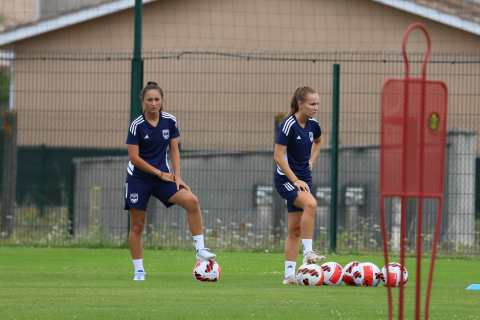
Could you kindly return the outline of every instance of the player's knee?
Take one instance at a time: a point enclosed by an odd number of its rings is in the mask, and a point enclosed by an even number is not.
[[[191,195],[188,200],[187,203],[189,209],[191,210],[188,210],[196,213],[196,212],[200,212],[199,202],[197,197],[195,195]]]
[[[301,231],[300,224],[296,224],[298,225],[291,226],[288,231],[289,231],[289,236],[296,238],[299,238],[301,235]]]
[[[137,234],[142,234],[144,229],[145,223],[144,221],[136,221],[131,224],[131,229],[130,231]]]
[[[304,209],[307,213],[315,215],[315,212],[317,208],[317,203],[316,199],[312,197],[306,204],[305,208]]]
[[[192,195],[191,198],[191,204],[197,207],[199,207],[199,203],[198,198],[194,195]]]

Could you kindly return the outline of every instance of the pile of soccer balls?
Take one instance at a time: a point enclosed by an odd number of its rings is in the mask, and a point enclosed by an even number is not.
[[[344,267],[335,262],[327,262],[321,265],[309,263],[301,265],[297,272],[297,278],[299,285],[314,286],[327,285],[334,286],[338,286],[344,283],[349,286],[376,287],[381,281],[384,286],[399,287],[402,280],[405,285],[408,279],[408,271],[398,263],[394,262],[388,264],[388,279],[387,276],[387,266],[384,266],[381,271],[375,264],[368,262],[363,263],[355,261],[349,263]],[[221,269],[217,262],[213,260],[203,260],[197,262],[193,270],[193,275],[196,281],[209,282],[217,282],[221,275]]]
[[[363,263],[354,261],[347,264],[344,268],[336,262],[326,262],[320,266],[316,264],[304,264],[297,270],[297,278],[299,285],[316,286],[325,285],[338,286],[344,283],[349,286],[376,287],[381,281],[384,287],[399,287],[402,279],[404,286],[408,279],[408,271],[398,263],[394,262],[388,264],[388,279],[386,278],[387,272],[387,266],[384,266],[381,271],[375,264],[368,262]]]

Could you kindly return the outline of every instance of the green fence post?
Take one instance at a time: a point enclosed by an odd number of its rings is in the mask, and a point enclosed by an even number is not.
[[[330,252],[336,252],[337,236],[337,201],[338,179],[338,141],[339,119],[339,78],[340,64],[334,64],[333,73],[333,85],[332,108],[332,131],[331,154],[331,192],[330,215]]]
[[[143,86],[143,63],[141,58],[142,40],[142,0],[135,0],[135,11],[134,34],[134,49],[131,70],[131,99],[130,120],[133,121],[139,114],[140,109],[139,96]]]
[[[44,201],[46,197],[46,187],[45,183],[46,175],[46,147],[43,143],[40,147],[40,188],[39,192],[40,198],[40,216],[44,217]]]
[[[4,111],[4,122],[3,161],[2,190],[1,194],[0,227],[0,232],[11,238],[14,234],[14,222],[16,198],[17,186],[17,172],[18,158],[17,133],[18,111],[13,109]]]
[[[273,228],[272,233],[274,237],[275,241],[275,246],[279,245],[280,240],[284,238],[284,229],[283,225],[284,221],[286,208],[285,205],[285,200],[277,193],[274,187],[273,194]],[[277,140],[278,132],[278,127],[282,122],[286,115],[285,113],[276,113],[274,120],[274,146]],[[272,157],[273,170],[271,171],[275,172],[277,165],[275,161],[274,162]],[[273,186],[275,186],[274,178],[272,175]]]
[[[139,115],[140,107],[139,98],[143,85],[143,62],[141,58],[142,40],[142,15],[143,5],[142,0],[135,0],[135,9],[134,13],[135,17],[134,28],[134,49],[132,62],[131,75],[131,100],[130,117],[130,121],[132,121]],[[129,234],[130,222],[130,216],[128,215],[127,235]]]
[[[75,184],[74,186],[75,178],[75,166],[72,160],[69,167],[68,182],[68,212],[70,224],[69,227],[69,233],[72,237],[74,234],[74,190]]]

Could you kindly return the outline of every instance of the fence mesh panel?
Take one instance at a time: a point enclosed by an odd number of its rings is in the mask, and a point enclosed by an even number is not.
[[[213,52],[144,52],[144,81],[155,80],[164,91],[165,110],[177,118],[181,136],[179,140],[182,159],[182,177],[199,199],[202,210],[207,245],[216,249],[282,249],[286,233],[286,208],[273,187],[274,170],[273,151],[277,125],[289,108],[291,96],[298,86],[309,85],[320,94],[320,107],[317,117],[324,135],[324,146],[313,168],[314,195],[318,203],[314,240],[317,249],[328,250],[330,237],[330,207],[333,64],[340,64],[340,103],[337,250],[342,251],[381,251],[381,235],[379,217],[379,181],[380,97],[383,80],[390,77],[404,78],[403,54],[376,52],[350,53],[247,53],[237,54]],[[122,245],[127,241],[127,212],[123,210],[124,187],[128,158],[125,142],[130,119],[130,53],[17,52],[11,61],[14,69],[1,71],[3,76],[12,78],[11,103],[4,103],[1,165],[3,194],[2,202],[1,243],[69,245],[74,244]],[[439,252],[479,255],[480,251],[480,227],[477,200],[477,160],[479,152],[480,104],[480,54],[431,54],[427,69],[427,78],[443,80],[448,88],[448,125],[444,215]],[[144,244],[153,247],[191,247],[191,238],[184,210],[175,206],[167,210],[156,198],[149,202]],[[392,250],[398,250],[399,237],[398,214],[400,209],[398,199],[388,199],[386,204],[389,236]],[[436,201],[427,199],[424,207],[425,219],[424,237],[425,249],[430,248],[436,214]],[[408,250],[415,248],[416,199],[408,200]],[[412,77],[420,76],[424,53],[409,53]],[[12,172],[16,173],[15,189],[8,180]],[[5,194],[14,196],[15,203],[7,202]],[[13,168],[11,159],[15,153],[18,157]]]

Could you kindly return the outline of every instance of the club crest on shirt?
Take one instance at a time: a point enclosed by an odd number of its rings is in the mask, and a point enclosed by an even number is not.
[[[313,140],[313,133],[311,132],[309,132],[309,137],[311,142],[313,142],[314,138]]]
[[[169,137],[169,131],[170,130],[166,129],[162,131],[163,133],[164,140],[165,139],[167,140]]]
[[[130,194],[130,200],[132,203],[136,203],[138,200],[138,195],[137,193],[134,193]]]

